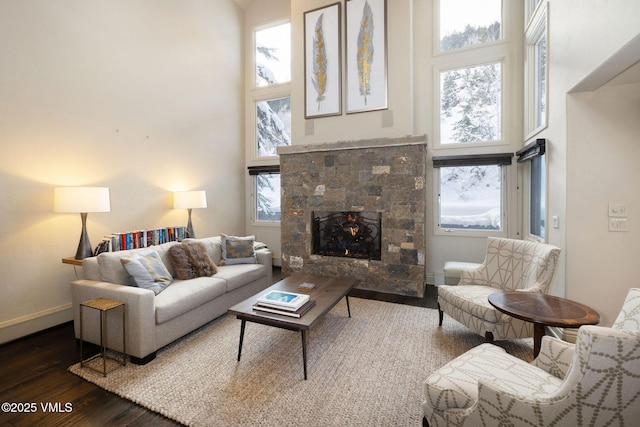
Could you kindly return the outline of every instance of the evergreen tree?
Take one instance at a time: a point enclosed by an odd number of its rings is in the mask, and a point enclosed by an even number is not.
[[[490,64],[458,69],[444,73],[441,90],[441,110],[443,127],[449,126],[452,133],[452,137],[455,142],[470,142],[495,140],[500,138],[501,116],[500,112],[501,104],[501,63]],[[467,26],[463,32],[455,32],[443,38],[442,43],[443,49],[454,49],[499,39],[501,25],[497,22],[487,27],[475,27]]]

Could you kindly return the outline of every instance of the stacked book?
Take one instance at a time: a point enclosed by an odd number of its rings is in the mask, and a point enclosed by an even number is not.
[[[284,315],[299,318],[315,305],[315,301],[310,299],[308,295],[276,290],[274,290],[258,298],[257,303],[252,307],[255,310]]]
[[[116,251],[149,247],[173,241],[182,241],[186,236],[186,227],[176,226],[145,230],[139,230],[115,233],[105,236],[100,244],[95,251],[95,255],[107,251]]]

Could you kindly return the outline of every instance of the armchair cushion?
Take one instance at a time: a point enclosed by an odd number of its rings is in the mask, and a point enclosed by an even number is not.
[[[499,382],[504,390],[514,393],[526,395],[532,397],[543,396],[556,389],[563,380],[505,352],[503,349],[492,344],[485,343],[470,350],[439,369],[425,381],[425,394],[429,408],[434,408],[438,410],[446,410],[454,408],[469,408],[474,405],[478,398],[478,381]]]
[[[489,304],[488,299],[489,295],[496,292],[496,289],[486,286],[441,286],[438,290],[438,294],[441,300],[445,301],[454,306],[459,308],[466,313],[489,322],[499,322],[506,316]]]

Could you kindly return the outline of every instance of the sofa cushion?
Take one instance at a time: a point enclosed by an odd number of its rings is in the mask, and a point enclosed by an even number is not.
[[[127,284],[129,275],[124,268],[120,261],[121,257],[131,257],[136,253],[143,252],[152,249],[157,252],[164,265],[172,276],[175,276],[175,272],[169,261],[168,254],[168,249],[179,242],[169,242],[163,244],[147,248],[143,248],[120,251],[100,253],[97,257],[100,273],[100,277],[102,281],[119,284]]]
[[[219,278],[211,277],[200,277],[184,281],[177,280],[163,292],[159,294],[155,297],[155,308],[156,324],[164,323],[185,313],[222,295],[226,292],[226,285],[225,281]]]
[[[265,277],[267,273],[265,264],[237,264],[235,265],[226,265],[218,267],[218,273],[213,277],[225,280],[226,284],[226,291],[230,292],[258,279]]]
[[[220,236],[213,236],[215,237],[199,238],[187,238],[182,240],[182,243],[198,242],[203,244],[206,248],[208,254],[212,261],[217,265],[221,264],[222,255],[221,238]]]
[[[173,246],[169,249],[168,253],[170,261],[176,273],[176,277],[183,280],[206,276],[213,276],[217,271],[217,267],[208,254],[206,247],[202,242],[192,241]]]
[[[479,285],[458,285],[456,286],[438,286],[438,298],[446,301],[452,305],[459,308],[463,311],[488,322],[495,323],[501,320],[503,316],[506,316],[492,306],[488,301],[488,296],[493,293],[500,291],[491,287]]]
[[[129,284],[135,286],[152,290],[157,295],[173,282],[173,278],[161,260],[157,252],[150,250],[136,253],[131,257],[123,257],[119,259],[130,277]]]
[[[256,263],[255,251],[254,247],[255,239],[255,235],[242,237],[236,236],[230,236],[225,234],[221,234],[222,258],[221,263],[225,265],[252,263]]]

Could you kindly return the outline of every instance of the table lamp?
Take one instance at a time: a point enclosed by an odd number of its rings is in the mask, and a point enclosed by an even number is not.
[[[186,237],[196,238],[192,223],[191,214],[193,208],[207,208],[206,191],[185,191],[183,192],[174,192],[174,209],[188,209],[188,223],[186,233]]]
[[[88,212],[110,212],[110,203],[109,188],[103,187],[58,187],[54,189],[54,212],[63,213],[81,213],[82,229],[79,243],[75,258],[82,259],[92,256],[93,252],[86,229],[86,220]]]

